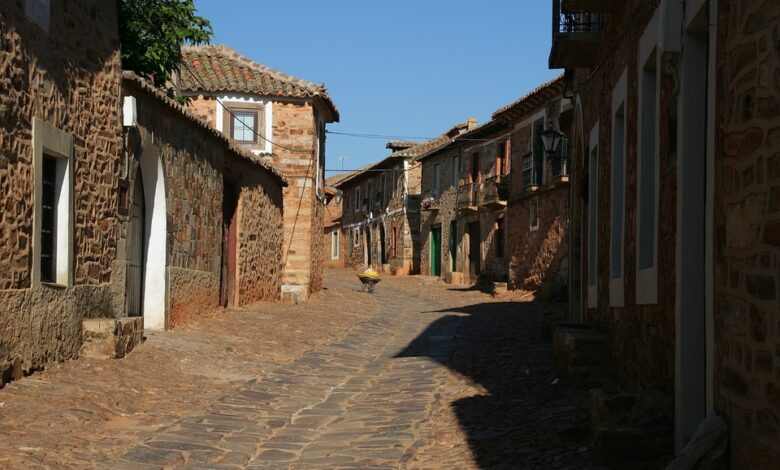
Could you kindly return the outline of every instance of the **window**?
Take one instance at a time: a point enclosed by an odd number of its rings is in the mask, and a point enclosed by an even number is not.
[[[372,185],[369,183],[366,188],[366,205],[365,210],[366,210],[370,211],[372,207]]]
[[[610,247],[610,306],[623,307],[624,285],[623,281],[625,198],[625,140],[626,112],[625,108],[626,96],[626,79],[627,73],[624,71],[613,93],[612,112],[612,133],[611,178]]]
[[[497,148],[497,152],[495,168],[495,176],[501,176],[509,174],[509,161],[508,157],[509,153],[509,140],[505,140],[496,144]]]
[[[538,198],[535,197],[529,200],[529,218],[530,218],[529,222],[530,230],[534,230],[538,229]]]
[[[35,23],[47,32],[49,33],[51,12],[50,0],[25,0],[24,4],[25,14],[29,20]]]
[[[523,187],[526,188],[534,185],[533,160],[533,153],[528,153],[522,157],[522,162],[523,164],[522,171]]]
[[[495,257],[500,258],[504,256],[505,246],[505,242],[504,219],[500,218],[495,221],[494,229]]]
[[[34,172],[36,179],[34,199],[35,203],[33,217],[34,231],[33,254],[34,263],[33,272],[33,282],[53,283],[70,286],[72,280],[73,198],[72,162],[73,158],[73,137],[65,133],[41,120],[33,118],[33,146]]]
[[[354,239],[354,245],[355,247],[359,247],[360,245],[360,239],[361,233],[360,228],[355,228],[353,237]]]
[[[357,212],[360,210],[361,201],[360,196],[360,187],[358,186],[355,190],[354,211]]]
[[[471,164],[472,162],[470,177],[470,183],[474,184],[475,183],[479,183],[481,180],[480,170],[479,163],[479,153],[472,154],[472,159]]]
[[[378,196],[378,200],[382,206],[386,206],[386,175],[387,177],[386,171],[381,174],[380,179],[379,191]]]
[[[588,197],[587,203],[588,217],[588,303],[588,308],[596,308],[598,304],[597,293],[597,288],[598,262],[597,258],[598,246],[598,197],[599,193],[598,188],[599,183],[598,170],[598,124],[590,131],[590,146],[587,181]]]
[[[232,139],[238,142],[245,143],[257,143],[258,123],[258,111],[251,111],[233,110],[231,117],[231,127],[230,134]]]
[[[439,163],[434,164],[433,181],[433,198],[439,198],[441,191],[441,167]]]
[[[355,244],[354,235],[354,231],[349,229],[348,234],[348,240],[349,254],[352,255],[354,251],[354,242]]]
[[[640,49],[640,58],[645,58],[639,70],[638,132],[637,199],[637,257],[636,261],[637,277],[636,304],[649,304],[657,302],[657,286],[656,251],[658,208],[658,154],[657,135],[658,85],[657,56],[656,47],[644,53]],[[657,28],[644,33],[656,35]]]
[[[332,233],[331,248],[331,257],[334,261],[339,259],[339,231],[335,229]]]
[[[451,183],[451,187],[456,188],[459,186],[459,155],[456,154],[451,157],[452,161],[452,166],[451,173],[452,171]]]
[[[536,186],[541,186],[543,183],[543,173],[544,149],[542,134],[544,127],[544,118],[539,118],[533,125],[532,136],[533,141],[532,176],[532,184]]]

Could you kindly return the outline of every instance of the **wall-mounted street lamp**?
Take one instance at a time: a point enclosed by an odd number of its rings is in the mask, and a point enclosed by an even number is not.
[[[552,157],[557,153],[562,141],[566,137],[563,133],[553,127],[552,123],[548,122],[547,129],[542,132],[542,136],[543,144],[545,151],[548,155]]]

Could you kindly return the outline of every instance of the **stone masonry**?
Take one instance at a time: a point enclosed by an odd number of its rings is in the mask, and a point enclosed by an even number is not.
[[[780,46],[780,5],[770,0],[745,2],[718,0],[717,75],[719,79],[716,107],[715,232],[715,397],[717,410],[729,418],[731,468],[769,469],[777,467],[780,457],[780,332]]]
[[[324,190],[325,124],[339,120],[338,112],[323,87],[295,78],[252,61],[226,46],[199,46],[184,48],[185,63],[179,85],[181,93],[191,99],[189,106],[192,111],[216,128],[222,123],[220,130],[232,137],[230,121],[232,115],[224,110],[223,105],[232,110],[248,109],[260,112],[255,118],[262,124],[270,124],[270,132],[258,125],[254,132],[262,137],[255,137],[253,142],[236,142],[245,149],[263,157],[281,169],[290,180],[290,184],[284,189],[284,238],[281,300],[294,302],[305,299],[322,288],[322,267],[325,255],[322,241],[325,194]]]
[[[78,354],[81,344],[81,323],[84,318],[120,316],[124,304],[114,295],[120,284],[115,277],[117,183],[120,167],[121,128],[119,111],[120,83],[120,64],[115,3],[94,0],[52,2],[48,17],[27,16],[24,2],[1,0],[0,5],[0,80],[3,90],[0,99],[0,237],[0,385],[10,376],[17,377],[55,361],[70,359]],[[68,283],[60,285],[43,284],[32,277],[37,268],[34,253],[34,196],[38,171],[34,167],[33,119],[72,138],[72,205],[68,214],[73,224]]]
[[[223,136],[133,75],[126,75],[123,84],[123,95],[136,97],[138,113],[138,130],[129,131],[130,188],[134,186],[139,160],[149,153],[161,161],[165,179],[168,231],[166,243],[167,315],[166,327],[174,327],[192,314],[220,306],[220,285],[226,275],[223,260],[223,204],[226,183],[238,188],[235,295],[227,301],[227,306],[237,306],[259,301],[276,301],[281,287],[282,222],[282,192],[284,180],[274,168],[231,144]]]

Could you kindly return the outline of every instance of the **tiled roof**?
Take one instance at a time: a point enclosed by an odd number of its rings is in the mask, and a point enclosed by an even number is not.
[[[179,113],[214,136],[227,145],[230,150],[238,156],[264,168],[275,176],[280,179],[283,185],[287,187],[288,181],[282,172],[271,163],[251,153],[244,150],[235,144],[221,132],[212,127],[206,122],[192,113],[186,108],[177,102],[168,97],[165,93],[155,87],[145,79],[130,71],[122,71],[122,77],[123,79],[134,84],[139,88],[157,99],[166,105]]]
[[[564,78],[561,74],[560,76],[537,87],[529,93],[510,104],[499,109],[492,114],[493,119],[510,120],[527,111],[537,107],[556,95],[563,93],[564,87]]]
[[[185,63],[180,69],[179,86],[182,91],[198,92],[202,91],[215,92],[227,91],[249,93],[274,97],[310,98],[322,100],[331,111],[334,122],[339,120],[339,114],[324,86],[294,77],[253,61],[226,45],[203,45],[199,46],[184,46],[181,51]]]
[[[400,159],[414,159],[431,152],[451,142],[453,138],[466,132],[471,129],[477,124],[475,118],[471,118],[463,123],[457,124],[437,137],[425,142],[415,144],[408,148],[396,151],[392,153],[387,157],[377,162],[358,169],[336,183],[334,187],[339,187],[366,174],[368,170],[377,168],[393,160]]]

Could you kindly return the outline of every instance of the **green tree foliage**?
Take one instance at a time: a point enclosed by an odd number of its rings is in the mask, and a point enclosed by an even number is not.
[[[209,20],[196,15],[194,0],[118,0],[119,27],[123,68],[151,78],[156,86],[163,86],[170,77],[172,72],[178,69],[182,60],[180,48],[182,44],[203,44],[209,42],[213,34]]]

